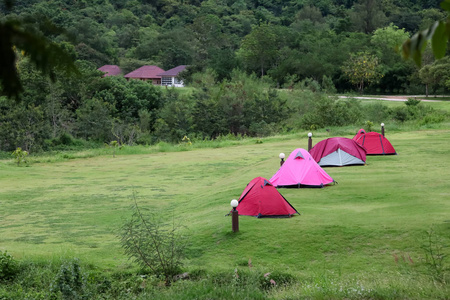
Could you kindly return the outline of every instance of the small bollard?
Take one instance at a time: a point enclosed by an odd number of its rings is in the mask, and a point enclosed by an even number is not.
[[[233,199],[230,204],[233,208],[232,212],[231,210],[232,222],[232,231],[234,232],[238,232],[239,230],[239,223],[238,212],[236,209],[239,203],[238,202],[236,199]]]
[[[312,134],[310,131],[308,134],[308,152],[311,150],[312,146]]]
[[[285,154],[284,153],[280,153],[279,155],[280,161],[280,167],[283,166],[283,165],[285,161],[284,162]]]

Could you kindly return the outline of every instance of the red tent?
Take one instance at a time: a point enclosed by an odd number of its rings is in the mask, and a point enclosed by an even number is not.
[[[395,155],[397,154],[394,148],[391,144],[388,139],[381,134],[376,132],[371,132],[365,133],[363,129],[360,129],[356,135],[353,138],[357,143],[365,147],[367,151],[367,155]]]
[[[250,182],[244,190],[239,199],[239,204],[237,208],[239,215],[257,216],[257,218],[268,217],[290,217],[294,214],[298,213],[296,210],[277,190],[267,179],[261,177],[257,177]]]
[[[364,165],[366,160],[366,149],[355,141],[351,139],[347,138],[339,137],[334,137],[323,140],[318,143],[310,150],[310,154],[319,165],[323,167],[326,166],[336,166],[359,165]]]
[[[353,138],[353,140],[357,141],[359,137],[365,134],[366,133],[364,129],[360,129],[357,133]]]

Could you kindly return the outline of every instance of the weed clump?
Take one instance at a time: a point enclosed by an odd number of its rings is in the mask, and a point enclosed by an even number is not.
[[[11,255],[6,252],[8,251],[2,252],[0,249],[0,281],[2,281],[13,280],[16,276],[19,271],[19,267],[17,262]]]
[[[59,272],[56,276],[54,281],[50,288],[51,294],[57,298],[57,295],[61,295],[63,299],[89,299],[86,276],[82,271],[78,259],[74,259],[73,261],[67,262],[61,265]]]

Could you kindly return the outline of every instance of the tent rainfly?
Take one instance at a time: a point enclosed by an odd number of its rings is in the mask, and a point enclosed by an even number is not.
[[[283,187],[290,188],[320,188],[332,183],[335,182],[317,163],[312,157],[308,151],[299,147],[293,151],[279,169],[269,181],[277,188]]]
[[[323,140],[318,143],[310,150],[310,154],[321,167],[333,166],[365,165],[366,157],[366,149],[355,141],[349,138],[337,137],[336,137]]]
[[[397,154],[394,148],[387,138],[385,138],[382,134],[375,132],[370,132],[366,133],[363,129],[360,129],[356,135],[352,139],[365,148],[367,152],[367,155],[395,155]]]
[[[267,179],[260,177],[256,177],[249,183],[242,193],[239,199],[239,203],[237,208],[239,215],[243,215],[254,216],[258,218],[269,217],[290,217],[298,212],[277,190]]]

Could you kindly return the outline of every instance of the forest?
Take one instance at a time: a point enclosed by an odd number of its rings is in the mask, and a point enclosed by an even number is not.
[[[309,129],[356,124],[365,120],[402,122],[432,115],[428,119],[441,121],[447,116],[425,108],[407,106],[397,109],[363,106],[357,100],[342,100],[329,96],[337,93],[404,94],[446,93],[450,87],[450,61],[448,57],[435,61],[431,51],[425,51],[420,67],[400,55],[399,46],[415,32],[429,27],[434,21],[447,19],[447,12],[440,8],[441,0],[356,0],[259,0],[183,0],[94,0],[60,0],[46,1],[0,1],[0,23],[13,22],[22,29],[62,49],[75,62],[76,72],[62,69],[54,70],[50,78],[38,70],[25,51],[16,50],[17,58],[15,63],[22,88],[19,98],[0,97],[0,151],[11,151],[19,147],[31,152],[103,144],[115,140],[122,144],[153,144],[159,141],[178,142],[185,136],[195,139],[211,139],[230,134],[237,135],[263,136],[302,128]],[[127,81],[121,76],[103,78],[98,68],[107,64],[119,65],[124,74],[145,65],[155,65],[167,70],[180,65],[190,66],[181,76],[188,88],[166,88],[135,80]]]

